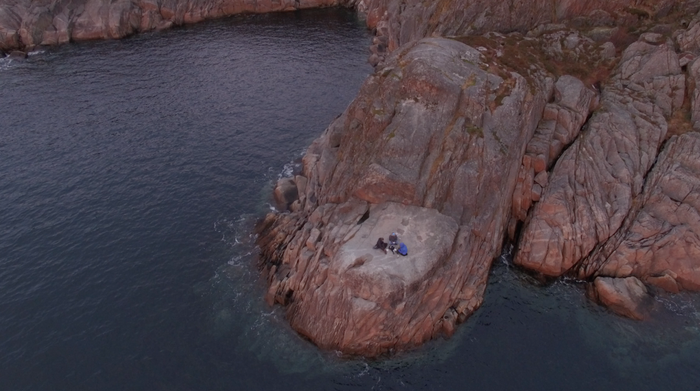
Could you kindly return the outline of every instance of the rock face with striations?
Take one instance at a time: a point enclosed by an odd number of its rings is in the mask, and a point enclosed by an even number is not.
[[[268,300],[288,305],[287,313],[292,327],[320,346],[348,353],[372,356],[417,345],[440,334],[452,334],[455,324],[465,320],[480,304],[492,260],[500,253],[508,218],[512,191],[526,144],[538,122],[553,85],[550,79],[528,81],[517,73],[487,71],[482,53],[458,41],[446,39],[424,39],[395,52],[384,68],[368,79],[349,108],[312,144],[303,160],[303,175],[296,177],[300,198],[291,205],[291,213],[269,215],[261,225],[259,242],[270,284]],[[371,249],[378,238],[395,231],[408,246],[410,256],[402,257]]]
[[[700,159],[700,133],[688,133],[670,139],[659,157],[655,167],[649,175],[643,193],[634,204],[621,229],[601,247],[588,258],[582,267],[583,273],[621,277],[636,276],[650,284],[671,292],[682,290],[700,290]]]
[[[560,0],[556,1],[542,0],[518,1],[448,0],[427,1],[415,0],[396,1],[392,0],[356,0],[355,4],[357,9],[366,14],[368,26],[376,31],[371,62],[375,63],[381,60],[385,51],[391,52],[402,45],[424,37],[435,36],[460,36],[485,33],[491,31],[509,32],[516,31],[524,32],[538,25],[549,23],[555,23],[579,18],[582,24],[598,23],[611,24],[625,24],[640,17],[652,18],[665,15],[678,3],[672,0],[641,1],[625,0]]]
[[[667,291],[700,290],[700,192],[700,134],[691,132],[668,138],[667,133],[683,133],[682,125],[676,118],[690,105],[690,117],[695,123],[697,61],[690,61],[688,84],[673,43],[657,34],[646,33],[623,52],[617,71],[605,85],[600,107],[588,122],[586,130],[559,159],[550,173],[548,186],[526,220],[515,263],[549,276],[572,275],[582,279],[594,279],[598,300],[620,314],[637,319],[647,316],[635,309],[642,296],[639,280]]]
[[[659,148],[666,135],[668,125],[666,118],[682,105],[684,97],[685,78],[681,71],[672,43],[653,44],[640,40],[625,50],[615,76],[605,85],[601,100],[601,106],[588,122],[587,129],[558,160],[549,177],[549,183],[541,199],[535,206],[530,218],[526,223],[515,263],[550,276],[560,276],[578,265],[619,230],[642,191],[646,175],[654,162]],[[592,273],[586,269],[585,274]]]

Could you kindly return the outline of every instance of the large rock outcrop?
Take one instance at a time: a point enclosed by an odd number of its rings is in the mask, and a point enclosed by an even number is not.
[[[312,144],[304,158],[303,175],[296,177],[300,198],[291,205],[292,213],[272,214],[261,224],[259,243],[270,283],[269,300],[288,305],[287,314],[293,327],[320,346],[354,354],[374,356],[397,349],[409,348],[443,333],[448,335],[480,305],[491,262],[500,252],[510,210],[511,196],[526,144],[539,121],[553,84],[548,78],[528,79],[507,70],[488,68],[480,51],[450,39],[425,39],[396,51],[386,66],[368,79],[349,108]],[[409,247],[409,257],[397,258],[371,249],[379,235],[386,237],[395,230]]]
[[[669,36],[686,37],[693,34],[693,23],[688,30],[671,34],[668,26],[640,34],[637,42],[620,39],[621,55],[609,40],[615,28],[591,30],[588,37],[563,25],[543,25],[529,32],[413,41],[395,49],[386,61],[381,61],[351,106],[312,144],[304,158],[303,173],[294,178],[298,199],[290,203],[291,213],[270,214],[259,227],[263,262],[269,283],[268,301],[286,305],[291,325],[321,347],[370,356],[412,347],[439,334],[449,334],[480,305],[491,260],[497,255],[507,229],[514,238],[519,224],[523,225],[514,263],[552,278],[567,274],[591,281],[590,296],[619,314],[641,320],[649,315],[650,300],[645,283],[670,291],[700,289],[700,215],[695,194],[698,180],[698,133],[689,133],[696,109],[697,54],[690,45],[680,56]],[[370,249],[376,239],[395,231],[409,243],[410,255],[405,259]],[[447,27],[453,15],[444,14]],[[290,180],[280,183],[289,190]]]
[[[515,262],[529,269],[536,270],[548,276],[559,276],[570,271],[619,230],[642,191],[646,176],[667,133],[667,118],[682,105],[684,99],[685,79],[672,43],[652,44],[642,39],[625,50],[615,76],[605,85],[601,100],[601,106],[587,123],[587,129],[558,160],[549,178],[549,184],[526,223]]]
[[[647,179],[644,192],[634,204],[622,228],[602,246],[586,259],[581,268],[583,275],[600,275],[620,277],[636,276],[650,284],[671,292],[682,290],[700,290],[700,158],[700,133],[688,133],[680,136],[675,136],[668,141],[655,166]]]

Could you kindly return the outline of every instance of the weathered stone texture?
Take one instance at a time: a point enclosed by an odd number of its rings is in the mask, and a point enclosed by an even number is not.
[[[599,0],[563,0],[553,1],[545,0],[511,1],[455,0],[421,1],[417,0],[394,1],[390,0],[356,0],[355,5],[358,10],[367,14],[367,25],[375,30],[383,48],[390,52],[407,43],[429,36],[455,36],[484,33],[490,31],[509,32],[516,31],[525,32],[541,24],[562,22],[580,17],[595,24],[623,23],[636,19],[642,13],[650,17],[663,16],[677,3],[672,0],[648,1],[618,0],[607,1]],[[380,62],[383,49],[374,50],[378,53],[372,63]]]
[[[645,285],[638,279],[634,277],[621,278],[601,277],[597,277],[593,282],[589,290],[589,296],[594,300],[607,307],[617,314],[638,320],[642,320],[648,318],[653,304],[652,300]]]
[[[560,276],[568,271],[617,232],[632,207],[632,203],[642,191],[645,177],[667,132],[667,123],[664,115],[669,115],[683,103],[685,80],[672,45],[668,43],[657,45],[640,40],[625,50],[615,75],[605,87],[601,99],[601,108],[594,113],[584,132],[560,158],[554,168],[541,200],[535,207],[522,235],[520,248],[515,259],[515,263],[550,276]]]
[[[561,153],[578,135],[590,112],[597,103],[597,94],[574,77],[565,75],[558,79],[554,87],[554,102],[546,105],[542,118],[532,139],[528,142],[513,196],[512,209],[513,218],[524,222],[527,217],[529,210],[533,203],[539,201],[543,190],[548,184],[548,170]]]
[[[0,50],[9,50],[15,48],[29,48],[39,45],[51,45],[82,40],[120,38],[141,31],[167,28],[173,25],[178,25],[242,13],[258,13],[342,5],[340,0],[282,0],[278,1],[264,0],[249,1],[243,0],[119,0],[108,1],[100,0],[44,0],[40,1],[20,0],[3,0],[0,4]]]
[[[644,192],[633,207],[623,228],[602,247],[588,258],[582,268],[584,274],[595,274],[620,277],[634,276],[670,292],[676,292],[680,290],[700,290],[700,159],[700,133],[688,133],[681,136],[675,136],[668,141],[648,179]]]
[[[306,152],[302,173],[308,180],[299,212],[269,217],[261,227],[261,244],[271,286],[267,300],[287,304],[291,326],[321,346],[355,354],[374,355],[415,346],[439,334],[449,334],[480,305],[491,262],[499,254],[510,208],[511,196],[527,139],[531,138],[550,92],[541,86],[531,89],[524,77],[508,72],[509,80],[484,70],[480,52],[459,42],[446,39],[425,39],[397,51],[386,66],[368,79],[351,105]],[[372,248],[378,237],[399,230],[409,248],[409,257],[393,259]],[[314,228],[323,233],[315,251],[304,245]]]

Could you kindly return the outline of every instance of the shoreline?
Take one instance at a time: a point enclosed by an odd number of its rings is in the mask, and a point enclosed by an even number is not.
[[[197,0],[185,0],[166,5],[164,0],[134,3],[121,1],[102,5],[100,0],[85,0],[76,4],[70,3],[63,7],[62,0],[54,1],[54,8],[61,11],[54,13],[19,3],[0,9],[0,52],[8,55],[16,51],[26,53],[38,47],[59,45],[71,42],[96,40],[119,39],[144,32],[168,29],[173,27],[194,24],[207,20],[213,20],[236,15],[299,11],[303,10],[339,7],[351,8],[353,6],[342,0],[285,0],[278,2],[264,1],[252,3],[240,0],[221,0],[214,4],[197,5]]]

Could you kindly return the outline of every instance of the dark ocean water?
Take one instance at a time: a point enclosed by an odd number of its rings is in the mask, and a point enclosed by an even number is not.
[[[294,168],[305,148],[347,106],[371,70],[366,61],[369,36],[354,14],[344,9],[239,17],[116,41],[73,44],[34,53],[25,63],[0,59],[0,390],[483,390],[700,390],[700,301],[696,295],[657,296],[660,314],[649,323],[624,320],[586,301],[581,284],[562,281],[543,287],[499,259],[493,270],[483,307],[448,341],[434,341],[419,350],[382,361],[348,360],[319,350],[290,331],[279,310],[262,303],[263,287],[258,279],[251,227],[268,209],[272,182]]]

